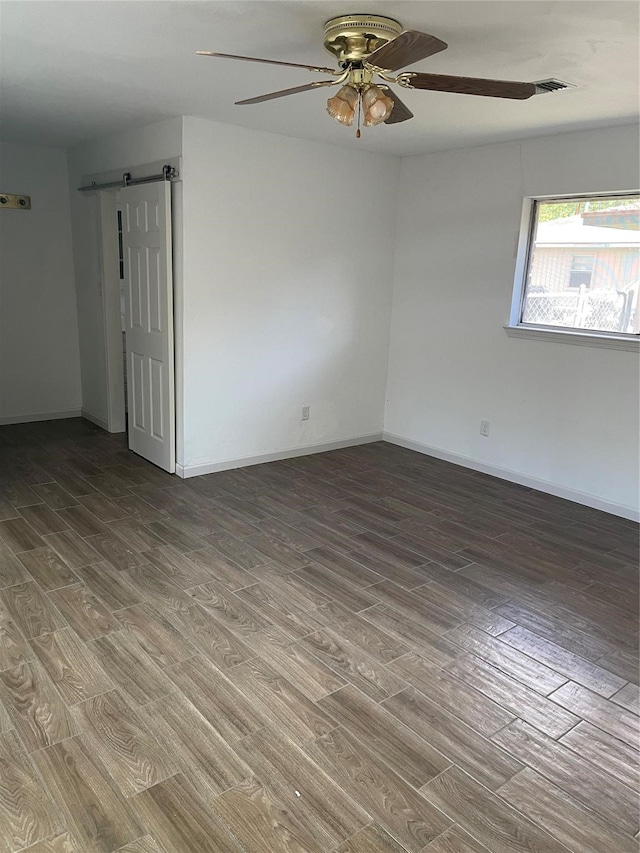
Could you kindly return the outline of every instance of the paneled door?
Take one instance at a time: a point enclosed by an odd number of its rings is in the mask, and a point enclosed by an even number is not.
[[[122,214],[122,230],[126,303],[125,307],[128,417],[128,437],[130,449],[168,472],[175,472],[174,336],[171,223],[171,186],[167,180],[123,188],[119,192]]]

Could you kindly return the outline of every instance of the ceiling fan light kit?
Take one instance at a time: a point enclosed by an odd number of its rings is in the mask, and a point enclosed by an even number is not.
[[[334,79],[318,81],[236,102],[241,105],[258,103],[321,87],[342,85],[337,94],[327,100],[327,113],[341,125],[352,126],[357,115],[356,137],[360,137],[360,123],[369,128],[383,123],[391,125],[413,118],[413,114],[387,84],[396,84],[406,89],[437,91],[520,100],[528,99],[537,92],[536,84],[405,71],[395,74],[402,68],[446,49],[449,45],[432,35],[413,30],[404,30],[398,21],[384,16],[359,14],[334,17],[324,25],[324,48],[338,60],[339,70],[329,68],[204,51],[196,52],[202,55],[302,68],[312,72],[328,74]]]

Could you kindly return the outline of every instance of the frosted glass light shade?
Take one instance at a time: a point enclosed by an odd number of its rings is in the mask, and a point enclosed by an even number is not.
[[[334,97],[327,100],[327,112],[338,122],[346,126],[351,126],[354,118],[359,96],[359,92],[354,86],[347,84],[340,89]]]
[[[378,125],[386,120],[391,114],[394,104],[391,98],[378,86],[371,84],[365,90],[362,96],[362,103],[364,115],[364,124],[366,127]]]

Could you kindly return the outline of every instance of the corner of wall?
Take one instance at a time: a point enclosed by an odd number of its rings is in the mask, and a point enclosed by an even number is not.
[[[404,166],[407,158],[401,156],[397,165],[394,211],[393,218],[393,256],[391,290],[391,295],[389,309],[389,315],[385,385],[385,394],[383,402],[383,411],[382,415],[383,431],[387,429],[387,422],[389,402],[390,366],[394,309],[396,298],[398,243],[398,238],[400,203],[400,191]]]

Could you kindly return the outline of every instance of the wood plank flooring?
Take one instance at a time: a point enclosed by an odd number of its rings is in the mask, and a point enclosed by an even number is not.
[[[124,438],[74,419],[0,428],[0,853],[534,853],[639,853],[638,525],[382,442],[180,481],[128,452]]]

